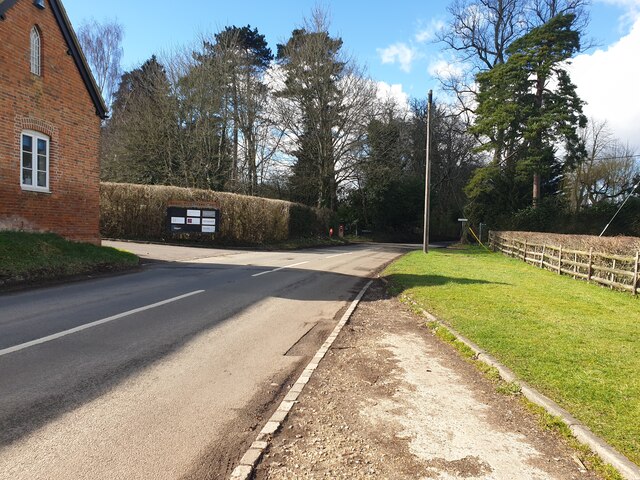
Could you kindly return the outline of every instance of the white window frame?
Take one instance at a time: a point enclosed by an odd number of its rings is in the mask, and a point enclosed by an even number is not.
[[[30,130],[23,130],[20,136],[20,185],[23,190],[46,193],[50,193],[50,137],[42,133]],[[32,152],[31,150],[32,159],[31,168],[32,172],[30,184],[24,183],[24,177],[23,172],[24,168],[23,161],[24,157],[23,142],[24,135],[32,138]],[[38,172],[42,172],[38,168],[38,140],[42,140],[46,142],[46,170],[44,170],[46,177],[46,186],[38,186]]]
[[[30,65],[31,73],[38,76],[41,76],[41,36],[37,26],[33,26],[30,33]]]

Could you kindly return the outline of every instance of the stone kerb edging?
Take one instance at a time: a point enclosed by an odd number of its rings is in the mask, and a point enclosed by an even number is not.
[[[606,463],[614,467],[626,480],[640,480],[640,467],[616,450],[604,440],[596,435],[587,427],[552,400],[534,389],[524,382],[518,379],[514,373],[474,343],[458,332],[448,324],[423,309],[419,309],[424,317],[430,321],[438,324],[449,331],[461,342],[474,351],[477,359],[497,369],[501,377],[504,381],[517,384],[520,388],[523,395],[531,402],[543,408],[550,414],[561,419],[569,428],[578,441],[586,445]]]
[[[271,436],[276,433],[297,401],[300,394],[316,369],[355,310],[358,304],[370,286],[374,282],[370,280],[360,291],[329,336],[309,363],[298,379],[288,392],[275,412],[266,423],[258,435],[231,474],[230,480],[247,480],[251,478],[255,468],[268,446]]]

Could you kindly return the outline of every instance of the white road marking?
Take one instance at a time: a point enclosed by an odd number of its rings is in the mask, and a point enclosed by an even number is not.
[[[178,296],[152,304],[131,310],[112,316],[82,325],[57,333],[27,342],[0,350],[0,356],[8,354],[41,344],[78,332],[128,316],[137,313],[180,300],[204,292],[204,290],[199,290]]]
[[[329,259],[344,255],[351,255],[355,252],[345,252],[341,253],[326,257],[326,259]]]
[[[305,262],[301,262],[281,267],[268,271],[261,272],[256,274],[252,275],[252,277],[257,277],[262,275],[279,271],[284,269],[293,267],[309,263],[309,261],[303,261]]]

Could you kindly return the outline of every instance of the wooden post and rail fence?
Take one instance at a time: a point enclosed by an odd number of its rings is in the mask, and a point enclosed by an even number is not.
[[[497,232],[490,232],[489,237],[490,246],[493,250],[522,260],[532,265],[558,273],[571,276],[575,279],[580,279],[614,289],[631,292],[633,295],[637,295],[640,288],[640,252],[636,252],[634,256],[626,256],[597,252],[592,249],[588,251],[575,250],[560,246],[532,243],[526,240],[520,240],[510,237],[503,237]]]

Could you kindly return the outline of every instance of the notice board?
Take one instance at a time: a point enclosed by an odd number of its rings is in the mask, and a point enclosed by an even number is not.
[[[213,234],[217,232],[220,224],[220,209],[192,207],[167,207],[167,222],[169,229],[172,233],[194,233]]]

